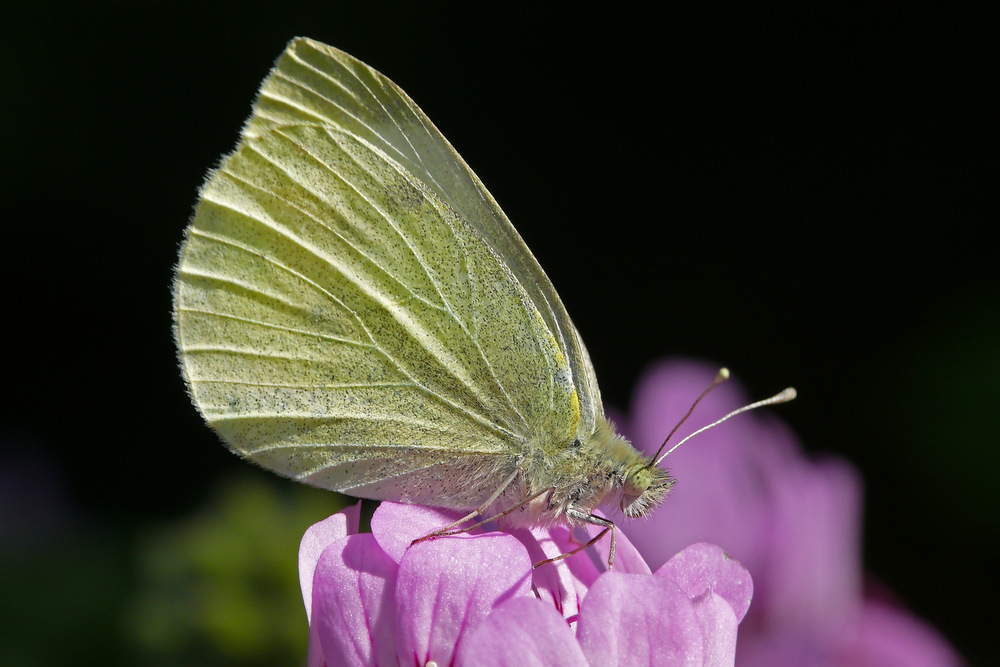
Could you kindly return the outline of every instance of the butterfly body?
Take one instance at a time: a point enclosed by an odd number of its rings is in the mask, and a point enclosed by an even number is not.
[[[182,370],[195,406],[233,451],[267,468],[307,483],[361,497],[471,510],[498,493],[493,511],[523,506],[506,518],[513,524],[583,523],[599,504],[613,502],[631,516],[644,515],[663,498],[670,484],[666,474],[619,437],[605,419],[593,368],[577,332],[544,272],[480,181],[414,103],[385,77],[344,53],[310,40],[294,39],[265,82],[236,149],[208,177],[183,244],[174,287],[175,333]]]

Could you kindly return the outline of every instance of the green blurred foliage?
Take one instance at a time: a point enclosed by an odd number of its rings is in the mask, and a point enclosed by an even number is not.
[[[304,664],[309,632],[297,574],[297,547],[307,527],[337,511],[349,501],[346,497],[291,482],[250,467],[219,480],[203,503],[187,516],[144,524],[135,534],[92,518],[61,502],[62,490],[57,476],[41,460],[33,459],[26,465],[3,464],[6,482],[16,478],[26,482],[0,489],[0,662],[3,667],[39,667],[53,665],[240,666]],[[10,490],[20,497],[20,507],[11,501]]]
[[[338,510],[346,501],[344,497],[276,479],[273,483],[256,471],[227,479],[217,487],[211,500],[198,512],[175,523],[150,528],[137,540],[135,553],[136,585],[124,607],[121,627],[132,655],[131,664],[156,665],[234,665],[249,666],[305,664],[308,628],[297,576],[297,549],[306,527]]]

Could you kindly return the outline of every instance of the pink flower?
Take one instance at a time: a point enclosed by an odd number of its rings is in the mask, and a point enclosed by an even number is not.
[[[412,540],[450,523],[457,516],[446,511],[383,502],[372,519],[372,534],[357,534],[357,506],[312,526],[303,537],[300,553],[300,577],[310,625],[310,667],[326,665],[618,665],[651,664],[733,665],[737,626],[749,606],[753,586],[745,569],[712,544],[696,544],[682,550],[653,574],[620,530],[615,571],[602,573],[586,553],[532,570],[532,562],[573,549],[566,528],[473,533],[411,544]]]
[[[804,456],[793,434],[771,412],[743,415],[697,437],[663,461],[677,481],[666,501],[641,529],[629,528],[635,546],[653,567],[665,561],[683,545],[704,541],[718,544],[748,568],[754,580],[754,605],[741,629],[738,653],[740,666],[879,665],[920,666],[961,664],[956,654],[935,631],[903,611],[864,597],[860,553],[862,489],[858,474],[846,461],[830,458],[812,461]],[[638,449],[653,454],[696,395],[710,382],[717,369],[695,362],[669,361],[652,368],[638,384],[629,418],[616,420]],[[711,392],[677,434],[675,440],[749,401],[732,381]]]

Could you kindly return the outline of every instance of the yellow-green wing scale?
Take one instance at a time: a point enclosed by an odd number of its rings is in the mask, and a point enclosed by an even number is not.
[[[598,410],[593,375],[576,333],[544,274],[477,179],[413,104],[385,78],[342,53],[306,40],[295,40],[268,79],[238,147],[208,179],[183,248],[175,286],[176,332],[183,370],[199,410],[232,448],[266,467],[307,482],[359,496],[455,507],[473,507],[506,478],[529,441],[544,447],[569,444]],[[272,92],[274,85],[297,85],[302,51],[343,64],[308,70],[325,83],[321,97],[331,101],[334,89],[353,102],[352,115],[304,113],[310,106]],[[480,229],[486,214],[507,225],[491,237]],[[348,120],[386,110],[381,126]],[[350,86],[381,91],[372,101]],[[417,142],[405,119],[426,131]],[[513,252],[527,271],[504,255]],[[470,186],[481,205],[471,206]],[[275,112],[284,98],[287,115]]]

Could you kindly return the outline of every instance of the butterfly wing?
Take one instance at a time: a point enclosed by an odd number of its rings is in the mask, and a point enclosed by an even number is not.
[[[343,52],[313,40],[299,38],[292,41],[263,84],[253,114],[243,133],[252,138],[282,124],[311,122],[338,127],[378,147],[441,198],[474,228],[516,277],[559,345],[568,363],[578,398],[580,416],[577,437],[588,438],[604,413],[594,371],[580,337],[556,291],[528,247],[476,175],[421,110],[400,88],[374,69]]]
[[[183,370],[197,407],[233,449],[268,468],[312,484],[361,496],[451,507],[475,507],[512,469],[527,440],[540,430],[559,438],[572,438],[577,418],[576,398],[563,352],[519,281],[466,221],[412,173],[362,138],[328,125],[281,125],[244,141],[208,179],[184,243],[175,284],[176,335]]]

